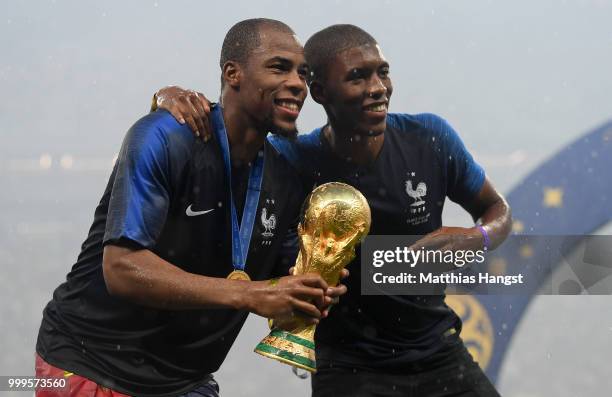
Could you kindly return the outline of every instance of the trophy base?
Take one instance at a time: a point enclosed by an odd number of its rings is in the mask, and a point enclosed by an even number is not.
[[[312,372],[316,372],[316,366],[314,346],[314,342],[283,330],[275,329],[255,347],[255,352],[259,354],[296,367]]]

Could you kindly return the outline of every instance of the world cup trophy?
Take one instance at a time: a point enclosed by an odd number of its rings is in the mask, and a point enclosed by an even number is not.
[[[317,273],[330,285],[337,285],[341,271],[355,256],[355,248],[369,232],[371,221],[371,212],[366,199],[358,190],[344,183],[334,182],[320,185],[309,194],[303,205],[300,224],[298,225],[299,251],[295,266],[294,274]],[[301,317],[274,319],[271,332],[255,348],[256,353],[311,372],[316,372],[316,367],[314,337],[316,326],[307,324]]]

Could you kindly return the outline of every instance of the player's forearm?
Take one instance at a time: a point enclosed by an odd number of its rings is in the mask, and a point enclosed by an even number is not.
[[[511,210],[506,200],[500,195],[499,195],[497,200],[487,207],[484,213],[480,218],[481,225],[484,229],[489,241],[488,246],[489,249],[493,249],[500,245],[507,237],[511,230],[512,219],[511,218]],[[484,233],[482,238],[485,239]]]
[[[500,245],[506,238],[510,232],[512,223],[510,206],[505,199],[495,188],[487,177],[478,195],[471,202],[461,204],[472,216],[474,221],[478,221],[484,230],[484,232],[477,227],[472,228],[469,232],[479,243],[480,247],[487,245],[489,249],[493,249]]]
[[[160,309],[183,310],[222,307],[248,310],[248,288],[242,282],[202,276],[186,272],[147,250],[129,251],[118,254],[115,250],[123,250],[118,247],[107,246],[105,250],[104,269],[104,276],[109,293],[142,305]]]

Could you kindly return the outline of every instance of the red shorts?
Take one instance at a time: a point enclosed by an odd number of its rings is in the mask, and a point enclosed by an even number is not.
[[[53,366],[46,362],[36,353],[35,365],[36,377],[40,378],[44,377],[65,378],[67,382],[67,387],[63,389],[55,389],[37,390],[35,396],[38,397],[130,397],[126,395],[109,389],[98,384],[91,380]]]

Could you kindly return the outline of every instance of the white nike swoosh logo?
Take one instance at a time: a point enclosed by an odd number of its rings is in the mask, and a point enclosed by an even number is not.
[[[206,214],[214,210],[214,208],[202,211],[194,211],[191,209],[192,205],[189,205],[186,210],[186,212],[185,212],[187,216],[197,216]]]

